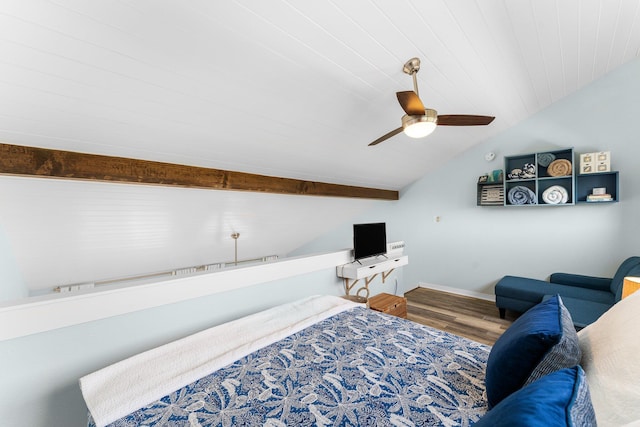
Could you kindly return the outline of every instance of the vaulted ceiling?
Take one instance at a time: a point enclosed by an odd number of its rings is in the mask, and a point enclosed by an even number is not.
[[[635,0],[422,1],[372,0],[346,1],[237,0],[233,1],[85,0],[5,0],[0,5],[0,142],[200,166],[292,178],[398,190],[472,146],[513,125],[640,54],[640,3]],[[441,127],[425,140],[413,140],[401,134],[373,148],[366,144],[400,125],[402,113],[394,93],[412,89],[412,79],[402,72],[402,65],[413,56],[423,60],[418,80],[422,101],[442,114],[480,114],[498,117],[487,127]]]

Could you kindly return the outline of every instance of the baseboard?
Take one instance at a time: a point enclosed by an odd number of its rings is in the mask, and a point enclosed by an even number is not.
[[[457,288],[427,283],[419,282],[418,287],[426,288],[445,292],[476,298],[489,301],[495,301],[495,295],[488,294]]]

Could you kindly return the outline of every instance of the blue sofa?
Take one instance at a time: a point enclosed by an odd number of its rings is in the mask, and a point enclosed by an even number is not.
[[[613,278],[605,278],[563,273],[555,273],[550,276],[549,282],[541,280],[512,276],[505,276],[495,285],[496,305],[499,310],[501,319],[505,317],[506,310],[523,313],[542,301],[556,294],[560,295],[564,304],[570,313],[576,327],[580,328],[584,327],[598,319],[603,313],[621,299],[623,280],[625,276],[640,276],[640,257],[634,256],[625,260],[618,268]]]

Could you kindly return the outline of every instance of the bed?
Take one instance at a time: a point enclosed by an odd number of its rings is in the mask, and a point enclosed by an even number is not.
[[[81,379],[81,388],[90,412],[89,426],[232,425],[472,425],[487,409],[484,397],[484,370],[490,347],[464,338],[371,310],[338,297],[318,296],[288,304],[211,329],[125,360]]]
[[[303,426],[307,425],[388,426],[595,426],[600,426],[640,425],[640,364],[623,362],[634,359],[640,350],[637,328],[627,326],[640,323],[640,291],[617,304],[593,324],[576,334],[569,314],[559,296],[544,301],[521,316],[492,347],[379,312],[338,297],[317,296],[286,304],[207,330],[132,357],[80,378],[80,386],[89,411],[88,426]]]

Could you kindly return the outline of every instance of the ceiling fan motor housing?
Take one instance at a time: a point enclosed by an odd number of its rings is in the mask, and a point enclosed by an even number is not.
[[[425,113],[422,115],[404,115],[402,118],[402,126],[405,134],[410,137],[415,138],[420,138],[426,136],[435,130],[437,123],[437,111],[432,109],[425,109]]]

